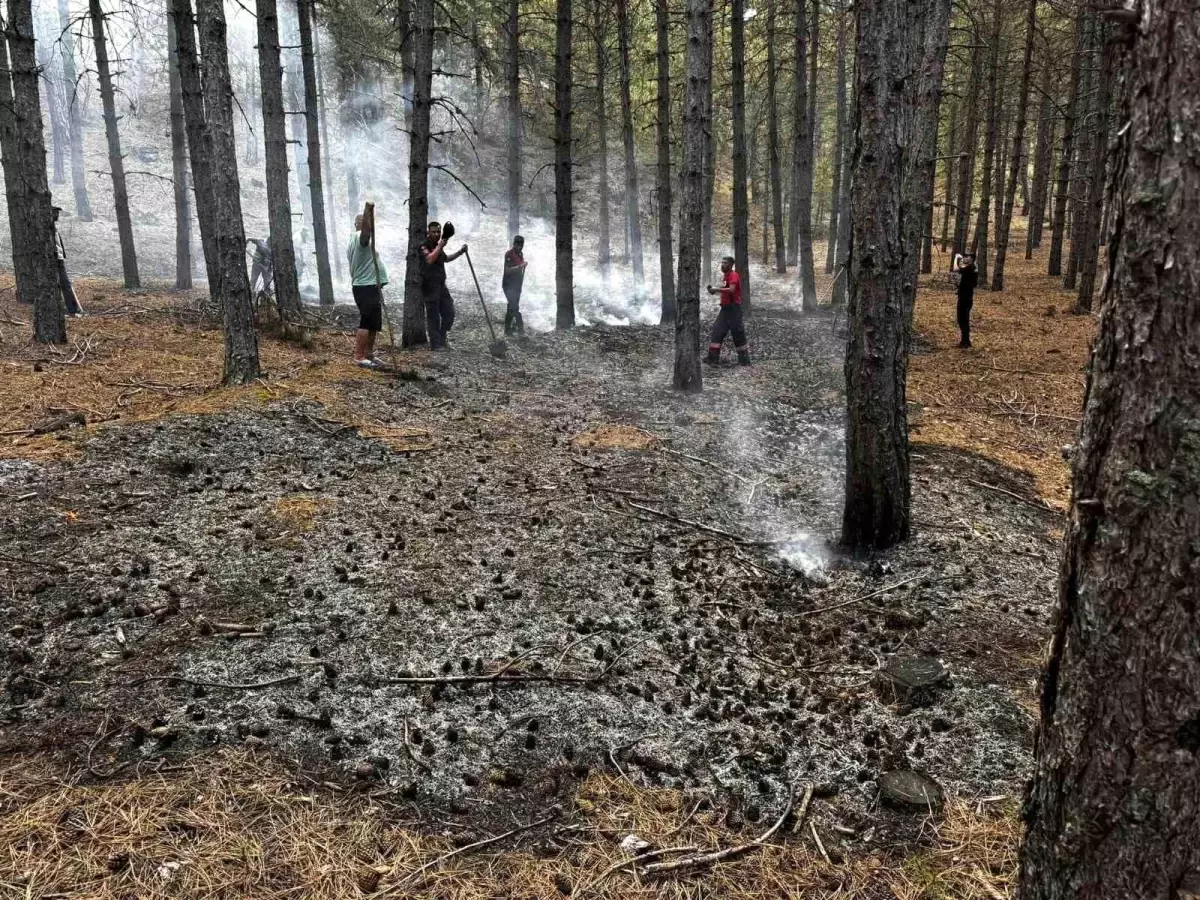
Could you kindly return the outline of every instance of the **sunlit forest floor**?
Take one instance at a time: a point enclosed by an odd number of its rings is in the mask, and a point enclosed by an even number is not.
[[[756,276],[750,333],[756,366],[710,370],[699,398],[670,392],[671,329],[599,326],[511,341],[506,360],[489,356],[487,329],[461,283],[453,353],[398,352],[395,374],[366,373],[349,364],[350,334],[332,314],[308,350],[263,337],[264,378],[247,388],[218,388],[222,344],[197,298],[88,280],[78,285],[88,318],[70,321],[71,343],[54,351],[28,343],[29,309],[0,300],[0,621],[0,897],[784,897],[1004,897],[1014,884],[1018,802],[1029,763],[1037,671],[1049,621],[1068,471],[1060,447],[1073,441],[1092,320],[1070,314],[1071,298],[1018,258],[1004,293],[977,295],[975,350],[955,350],[954,297],[942,274],[930,277],[918,303],[909,393],[914,449],[914,539],[870,560],[836,551],[841,485],[843,316],[798,312],[791,278]],[[943,810],[880,802],[879,779],[898,771],[921,771],[946,790]],[[904,657],[939,660],[949,672],[942,684],[899,698],[884,685],[880,670]],[[749,844],[782,820],[768,841],[715,864],[638,874],[643,865]]]

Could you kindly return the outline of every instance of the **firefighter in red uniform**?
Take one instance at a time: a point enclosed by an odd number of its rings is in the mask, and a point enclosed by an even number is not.
[[[713,366],[719,364],[722,345],[727,334],[731,334],[740,365],[750,365],[750,359],[743,321],[742,300],[742,288],[740,276],[734,269],[734,258],[726,257],[722,259],[721,268],[724,278],[721,288],[707,287],[708,294],[720,294],[720,310],[711,332],[709,351],[705,361]]]

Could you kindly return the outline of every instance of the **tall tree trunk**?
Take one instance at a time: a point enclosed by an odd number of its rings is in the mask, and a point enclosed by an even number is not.
[[[287,113],[291,131],[291,142],[294,156],[298,191],[301,202],[302,223],[310,228],[313,221],[313,213],[311,204],[310,179],[306,141],[306,119],[304,101],[303,63],[297,66],[299,42],[298,22],[302,0],[296,0],[297,19],[293,20],[289,17],[281,17],[280,22],[282,43],[287,49],[283,56]]]
[[[68,128],[64,124],[59,93],[61,83],[56,73],[49,43],[42,39],[37,48],[39,61],[43,74],[46,90],[47,111],[51,126],[52,147],[53,185],[65,184],[65,154]]]
[[[635,296],[641,301],[646,295],[639,197],[639,182],[635,149],[631,91],[631,80],[630,37],[631,23],[627,0],[617,0],[622,126],[625,161],[626,208],[630,239],[630,255],[632,263]]]
[[[410,128],[414,106],[415,50],[415,36],[412,25],[413,19],[412,0],[397,0],[396,9],[396,25],[399,42],[399,50],[401,61],[401,93],[404,121],[406,128]],[[356,204],[352,212],[356,215],[360,208]]]
[[[814,30],[807,42],[811,63],[805,95],[807,101],[797,163],[794,168],[794,177],[797,183],[792,192],[796,202],[794,213],[798,252],[797,261],[802,308],[806,311],[816,310],[815,270],[812,243],[812,199],[815,123],[815,99],[812,95],[815,84],[816,36]],[[801,65],[802,50],[800,33],[801,25],[797,24],[797,84],[806,77]],[[796,15],[799,23],[804,19],[806,0],[797,0]]]
[[[1070,214],[1070,246],[1063,278],[1064,289],[1074,290],[1077,286],[1079,252],[1092,174],[1091,170],[1090,135],[1089,127],[1093,122],[1091,101],[1097,69],[1095,38],[1098,30],[1095,16],[1088,13],[1084,45],[1086,49],[1080,84],[1079,118],[1076,125],[1079,130],[1075,144],[1074,176],[1070,188],[1069,206]]]
[[[429,216],[428,197],[429,147],[431,136],[432,89],[434,30],[434,0],[411,0],[411,29],[406,39],[412,46],[413,75],[409,135],[409,182],[406,269],[403,306],[402,345],[409,348],[427,343],[426,322],[421,286],[421,259],[422,245],[426,238]]]
[[[988,261],[989,225],[994,174],[995,153],[999,138],[1000,118],[1002,103],[998,91],[1000,72],[1000,45],[1002,34],[1003,8],[1001,0],[996,0],[993,10],[992,28],[989,43],[988,108],[980,203],[972,245],[972,251],[975,256],[979,283],[984,285],[987,281]]]
[[[168,22],[168,71],[170,106],[170,125],[176,233],[176,270],[174,286],[176,290],[187,290],[193,287],[192,268],[192,257],[191,208],[188,184],[187,141],[184,121],[183,98],[179,72],[179,61],[175,28],[172,22]]]
[[[80,95],[70,14],[68,8],[68,0],[56,0],[61,31],[60,36],[64,83],[67,87],[66,96],[67,103],[73,192],[77,217],[85,222],[92,221],[93,217],[86,185],[86,165],[83,152],[83,132]]]
[[[227,384],[245,384],[259,377],[258,339],[252,298],[246,271],[246,243],[242,217],[232,109],[232,94],[227,52],[227,31],[222,0],[198,0],[196,8],[200,51],[203,67],[203,94],[206,125],[212,152],[212,193],[214,202],[215,244],[218,261],[224,316],[225,356],[223,380]],[[176,0],[189,6],[191,0]]]
[[[575,313],[573,287],[573,223],[572,130],[572,0],[557,0],[557,27],[555,61],[555,132],[554,136],[555,204],[555,226],[556,327],[560,329],[572,328],[575,323]]]
[[[109,159],[125,287],[130,290],[140,287],[140,282],[129,207],[128,193],[115,108],[115,96],[109,65],[104,27],[104,18],[99,0],[89,0],[89,12],[91,20],[99,84],[103,107]]]
[[[806,0],[795,0],[795,19],[793,73],[793,99],[790,194],[788,208],[789,215],[787,237],[787,265],[798,266],[799,254],[800,211],[802,206],[801,189],[804,180],[801,173],[804,163],[806,144],[809,149],[809,157],[811,161],[811,126],[808,119],[807,82],[807,35]]]
[[[708,78],[706,86],[704,119],[706,123],[704,135],[705,143],[703,170],[703,180],[702,256],[702,279],[711,278],[714,271],[712,258],[713,232],[713,201],[715,190],[716,148],[715,122],[713,114],[714,100],[713,58],[715,41],[715,0],[708,0],[706,53]]]
[[[845,55],[845,11],[839,8],[836,44],[835,71],[835,134],[833,155],[827,247],[825,266],[825,274],[833,274],[836,258],[837,222],[843,199],[840,192],[844,149],[844,126],[846,114],[845,80],[846,76]]]
[[[1044,224],[1055,128],[1054,101],[1052,93],[1053,85],[1051,79],[1052,68],[1048,58],[1043,60],[1039,91],[1041,96],[1035,140],[1033,180],[1031,189],[1025,258],[1032,259],[1034,249],[1040,247]]]
[[[315,23],[315,8],[313,0],[297,0],[305,103],[306,134],[308,157],[310,203],[312,214],[313,233],[318,275],[319,297],[321,306],[333,306],[334,299],[327,232],[323,180],[320,126],[313,37],[313,27]]]
[[[33,306],[33,339],[39,343],[63,343],[67,340],[64,309],[57,281],[57,264],[51,196],[47,178],[33,18],[30,0],[8,0],[5,35],[11,60],[2,60],[0,99],[0,127],[6,134],[3,144],[3,158],[14,254],[21,253],[22,259],[14,259],[17,299]],[[9,71],[11,75],[11,95],[8,86]]]
[[[671,113],[670,90],[670,63],[667,0],[657,0],[654,4],[656,19],[657,95],[657,152],[658,236],[662,306],[660,324],[674,323],[677,315],[673,266],[671,160],[670,129]]]
[[[733,188],[732,201],[732,232],[735,267],[742,280],[744,310],[750,299],[749,282],[749,236],[748,232],[749,206],[747,188],[747,157],[746,150],[744,0],[731,0],[731,37],[732,65],[731,78]]]
[[[852,192],[852,161],[857,124],[851,126],[851,119],[856,117],[856,99],[852,96],[848,99],[842,142],[845,156],[841,171],[841,199],[838,226],[835,274],[831,294],[831,305],[838,309],[846,307],[850,274],[853,215]]]
[[[598,181],[599,207],[597,255],[602,281],[605,285],[609,284],[611,272],[610,197],[608,166],[608,139],[605,83],[607,67],[607,55],[604,41],[603,0],[593,0],[593,27],[596,58],[596,107],[598,138]]]
[[[220,302],[222,297],[221,278],[216,241],[217,230],[213,178],[213,149],[206,118],[201,74],[196,41],[196,24],[190,0],[171,0],[170,13],[176,37],[176,50],[180,76],[181,96],[195,203],[210,297]]]
[[[777,19],[776,0],[767,0],[767,47],[768,59],[767,82],[768,152],[768,181],[771,200],[771,221],[774,233],[775,271],[782,274],[786,271],[786,254],[782,197],[782,178],[779,148],[779,131],[777,97],[776,25]],[[763,221],[764,233],[768,222],[765,216]]]
[[[1137,27],[1129,29],[1130,50],[1113,182],[1113,222],[1098,336],[1091,360],[1060,578],[1058,611],[1043,682],[1034,776],[1024,812],[1027,824],[1018,895],[1023,900],[1095,897],[1182,900],[1200,895],[1200,627],[1196,537],[1200,532],[1200,325],[1197,315],[1197,250],[1200,246],[1200,23],[1193,0],[1149,0],[1139,5]]]
[[[278,14],[276,0],[257,0],[256,8],[267,200],[276,302],[282,318],[293,321],[300,316],[301,306],[292,233],[292,225],[287,158],[287,132],[283,96]]]
[[[260,164],[257,138],[252,124],[257,114],[262,112],[261,91],[257,77],[257,70],[254,66],[250,66],[247,75],[246,117],[247,121],[246,132],[246,145],[243,158],[247,166],[252,166],[256,167]]]
[[[970,227],[970,216],[974,193],[975,161],[978,148],[979,110],[979,95],[982,89],[983,75],[983,54],[977,51],[971,54],[972,62],[967,94],[964,100],[966,107],[965,133],[959,161],[957,197],[955,215],[954,252],[965,253],[968,246]],[[979,44],[979,28],[972,28],[972,43]]]
[[[681,203],[678,288],[679,306],[676,324],[673,387],[678,390],[697,393],[703,388],[698,350],[701,338],[700,327],[701,244],[704,203],[704,168],[706,120],[711,64],[709,41],[711,36],[711,0],[685,0],[686,40],[683,139],[683,159],[680,178]]]
[[[953,157],[945,160],[944,198],[940,239],[940,248],[942,253],[946,251],[949,238],[949,227],[951,212],[955,194],[955,183],[954,176],[957,168]],[[952,156],[955,152],[959,151],[957,130],[960,105],[955,103],[951,111],[949,122],[948,140],[946,145],[948,156]]]
[[[314,55],[314,62],[318,100],[318,112],[320,124],[321,145],[327,154],[332,152],[333,145],[329,138],[328,125],[328,106],[324,83],[324,60],[320,45],[320,28],[313,31]],[[322,179],[324,186],[325,208],[329,219],[336,224],[338,220],[333,194],[334,168],[331,164],[327,177]],[[334,235],[333,240],[332,256],[335,276],[340,280],[342,276],[343,258],[342,249],[337,244],[338,228],[335,224],[332,230]]]
[[[1033,45],[1036,34],[1037,0],[1028,0],[1025,43],[1010,166],[1010,174],[1007,186],[1003,212],[997,224],[997,249],[992,284],[992,291],[1003,291],[1005,264],[1010,230],[1014,207],[1017,184],[1028,167],[1024,153],[1026,121],[1030,89]]]
[[[508,121],[508,186],[507,190],[508,210],[508,237],[510,242],[520,232],[521,146],[521,114],[519,64],[520,43],[519,34],[519,18],[520,0],[508,0],[508,13],[505,30],[506,55],[505,60],[505,78],[507,89]]]
[[[1096,276],[1099,250],[1108,139],[1108,128],[1113,50],[1106,23],[1102,20],[1097,23],[1100,59],[1097,73],[1091,147],[1085,149],[1091,156],[1089,168],[1091,172],[1080,245],[1079,276],[1079,289],[1075,311],[1081,313],[1091,312]]]
[[[820,132],[821,125],[817,102],[819,34],[820,20],[820,0],[812,0],[808,45],[809,78],[807,88],[808,112],[807,119],[810,127],[812,148],[809,161],[810,183],[813,178],[821,143]],[[810,212],[812,203],[812,192],[810,184],[809,195]]]
[[[1067,108],[1064,118],[1063,140],[1057,172],[1053,214],[1051,226],[1051,243],[1048,261],[1048,276],[1058,276],[1062,275],[1062,259],[1065,236],[1066,214],[1071,184],[1076,132],[1080,115],[1083,110],[1080,91],[1086,35],[1086,19],[1082,10],[1076,20],[1074,47]]]
[[[993,247],[996,242],[996,229],[1003,210],[1003,199],[1005,192],[1006,176],[1006,166],[1005,149],[1008,145],[1010,123],[1007,114],[1008,87],[1007,82],[1008,68],[1007,52],[1001,59],[1001,74],[998,84],[998,115],[999,127],[993,165],[993,174],[991,223],[992,227],[991,236]],[[993,258],[989,254],[989,261]]]

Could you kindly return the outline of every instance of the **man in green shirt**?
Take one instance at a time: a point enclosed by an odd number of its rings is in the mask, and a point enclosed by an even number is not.
[[[356,234],[351,238],[347,251],[348,264],[352,281],[353,296],[360,313],[360,320],[355,339],[354,360],[357,365],[369,368],[377,368],[380,364],[373,354],[376,337],[382,326],[382,301],[381,288],[388,283],[387,271],[374,248],[374,204],[367,203],[363,214],[355,217]]]

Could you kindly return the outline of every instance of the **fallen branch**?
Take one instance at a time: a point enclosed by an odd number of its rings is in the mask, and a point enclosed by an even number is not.
[[[149,676],[138,679],[130,683],[130,687],[135,687],[148,682],[172,682],[204,687],[234,690],[255,690],[299,681],[303,677],[299,674],[296,674],[261,682],[249,683],[227,683],[193,679],[181,676]]]
[[[622,869],[664,856],[679,853],[691,852],[697,849],[693,844],[687,846],[671,847],[648,851],[632,858],[620,861],[612,865],[593,880],[580,888],[572,895],[577,898],[582,897],[593,890],[610,875]]]
[[[801,612],[800,615],[814,615],[846,607],[861,602],[910,583],[925,576],[926,571],[904,580],[884,587],[868,594],[845,601]]]
[[[1043,503],[1040,504],[1009,490],[993,485],[972,479],[965,479],[970,483],[976,486],[1004,495],[1043,512],[1057,513],[1057,511]]]
[[[661,452],[669,454],[703,464],[741,481],[745,484],[752,483],[746,477],[725,468],[705,458],[662,447]]]
[[[0,560],[8,561],[45,569],[62,572],[67,572],[67,567],[63,564],[56,561],[39,561],[20,556],[0,552]]]
[[[766,542],[749,540],[709,525],[680,517],[637,503],[631,500],[624,501],[630,506],[641,511],[703,531],[724,537],[738,544],[752,546],[762,546],[772,543]]]
[[[749,843],[705,854],[687,857],[669,862],[651,864],[642,868],[639,873],[643,876],[664,874],[692,868],[709,866],[736,858],[762,846],[780,829],[793,808],[795,795],[791,790],[783,812],[773,825],[757,839]],[[811,785],[806,788],[805,799],[805,810],[813,792]]]
[[[537,682],[588,683],[596,679],[573,676],[541,675],[534,674],[512,675],[497,673],[493,675],[421,676],[386,678],[380,681],[384,684],[413,684],[444,685],[492,683]]]

